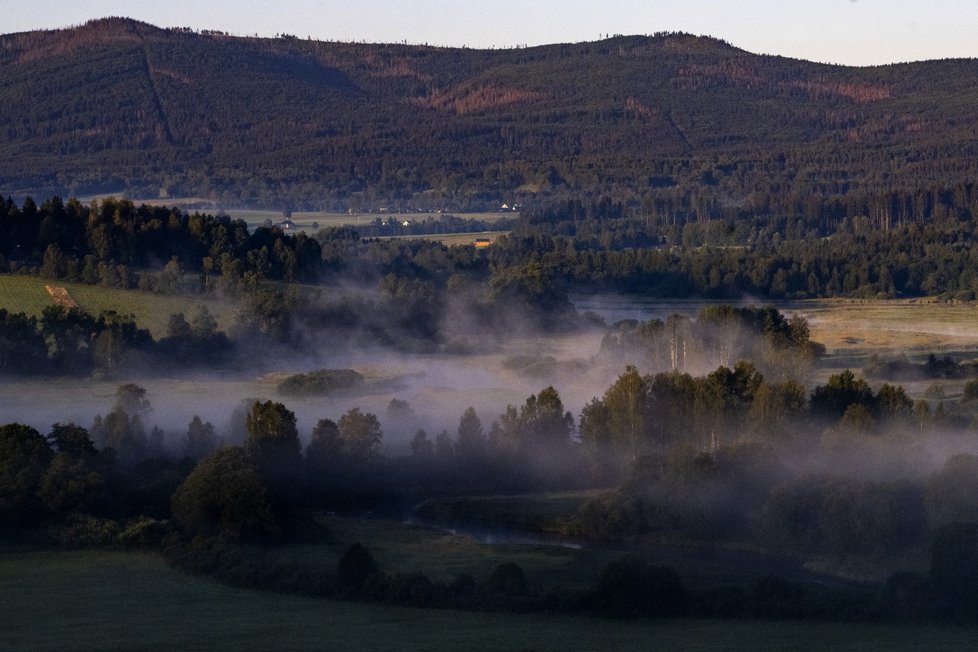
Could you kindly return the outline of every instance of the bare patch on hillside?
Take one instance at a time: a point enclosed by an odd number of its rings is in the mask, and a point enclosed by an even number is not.
[[[787,85],[805,90],[814,99],[822,99],[827,97],[840,96],[848,98],[860,103],[869,103],[891,98],[891,89],[888,85],[850,82],[838,82],[811,80],[791,82]]]
[[[519,88],[490,84],[472,87],[458,87],[443,91],[437,91],[426,97],[413,100],[414,104],[427,108],[463,115],[483,111],[494,108],[516,104],[541,98],[542,94]]]

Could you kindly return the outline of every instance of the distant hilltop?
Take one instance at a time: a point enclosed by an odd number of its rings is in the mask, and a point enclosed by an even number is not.
[[[119,193],[142,197],[203,197],[228,203],[327,210],[357,210],[384,205],[400,211],[433,206],[450,210],[488,210],[505,203],[529,205],[611,197],[636,211],[663,201],[687,207],[754,205],[775,194],[825,202],[971,182],[978,172],[978,61],[957,59],[857,69],[753,54],[716,39],[679,33],[615,37],[595,42],[486,50],[415,45],[324,42],[285,36],[277,38],[235,37],[218,30],[163,29],[124,18],[107,18],[69,29],[2,35],[0,43],[0,190],[5,196]]]

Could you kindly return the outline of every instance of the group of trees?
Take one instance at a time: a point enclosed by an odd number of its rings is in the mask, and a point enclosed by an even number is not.
[[[28,375],[48,373],[69,374],[86,374],[95,369],[112,371],[139,363],[143,355],[154,343],[148,331],[137,327],[132,316],[125,316],[112,312],[104,313],[96,318],[76,308],[66,309],[58,305],[45,308],[40,319],[22,313],[14,314],[0,308],[0,372],[11,375]]]
[[[107,311],[96,318],[80,309],[54,305],[44,308],[40,319],[22,313],[12,314],[0,308],[0,374],[9,376],[52,375],[87,375],[96,371],[108,374],[155,365],[157,369],[174,367],[187,368],[219,363],[228,359],[233,345],[226,334],[217,330],[217,322],[205,306],[198,306],[189,323],[182,313],[170,315],[166,335],[156,342],[148,330],[138,327],[133,316]]]
[[[960,430],[970,425],[966,414],[948,411],[941,402],[933,411],[927,399],[912,400],[902,387],[885,383],[876,391],[849,370],[830,376],[824,385],[818,385],[810,392],[795,380],[769,381],[750,363],[743,361],[731,368],[721,366],[708,375],[695,377],[676,369],[643,376],[630,364],[603,396],[592,400],[581,412],[580,441],[598,459],[633,461],[649,454],[663,454],[677,445],[710,451],[741,441],[756,439],[784,443],[823,442],[841,445],[874,437],[894,436],[933,429]]]
[[[262,227],[250,233],[244,220],[233,220],[226,215],[190,214],[160,206],[135,205],[129,201],[110,198],[84,206],[76,198],[65,202],[56,196],[38,205],[28,196],[19,207],[9,197],[0,208],[0,257],[17,265],[36,265],[42,276],[111,287],[154,289],[165,292],[180,291],[186,272],[199,275],[198,287],[216,283],[223,291],[233,291],[242,284],[252,284],[265,279],[296,281],[316,280],[322,264],[320,244],[303,233],[287,238],[281,230]]]
[[[243,221],[110,199],[88,205],[52,198],[38,206],[28,198],[20,207],[8,198],[0,209],[0,256],[6,267],[68,280],[167,292],[239,294],[242,330],[295,345],[298,318],[320,333],[341,333],[388,345],[411,348],[444,346],[463,329],[489,331],[523,322],[550,331],[580,326],[567,293],[606,290],[668,296],[803,298],[827,296],[918,296],[924,294],[970,300],[977,289],[970,253],[976,234],[971,221],[954,218],[877,229],[864,217],[843,220],[829,237],[812,242],[803,228],[794,239],[755,229],[741,233],[723,246],[670,246],[668,235],[641,219],[623,218],[574,220],[574,205],[569,215],[542,216],[529,210],[509,234],[484,251],[423,240],[363,239],[355,229],[324,229],[313,236],[284,234],[280,229],[260,227],[249,233]],[[712,363],[729,365],[746,355],[770,373],[763,358],[794,347],[789,324],[764,324],[768,314],[735,314],[729,311],[702,316],[721,327],[711,343]],[[618,341],[648,340],[653,355],[668,355],[670,367],[683,368],[679,334],[689,329],[679,322],[635,328],[621,324]],[[731,339],[730,332],[761,330],[766,353]],[[318,293],[284,290],[279,281],[317,281],[324,289]],[[379,290],[369,293],[345,291],[351,284]],[[446,322],[450,310],[467,317]]]
[[[778,377],[797,377],[824,352],[824,347],[810,340],[807,322],[800,315],[788,319],[774,307],[711,305],[701,309],[695,320],[679,315],[672,315],[664,321],[657,319],[648,321],[624,320],[615,324],[602,339],[601,356],[617,362],[625,362],[652,369],[691,370],[722,366],[731,367],[737,360],[752,360],[770,375]]]
[[[412,480],[428,490],[438,491],[436,487],[450,488],[454,491],[513,491],[581,485],[585,467],[577,449],[576,432],[573,415],[567,411],[557,390],[550,386],[530,396],[519,406],[510,405],[486,428],[474,408],[469,407],[462,413],[455,434],[443,429],[432,438],[423,428],[412,437],[410,465],[416,477]]]
[[[316,425],[306,451],[302,452],[294,414],[278,402],[253,401],[246,416],[246,433],[227,433],[232,441],[244,441],[239,445],[223,445],[213,425],[195,416],[179,441],[164,442],[165,433],[157,426],[149,427],[148,419],[152,410],[144,388],[134,384],[120,385],[111,411],[96,417],[90,429],[72,424],[55,424],[46,437],[30,426],[13,423],[0,428],[0,529],[5,535],[41,526],[54,526],[70,534],[73,524],[89,519],[171,518],[190,536],[230,536],[237,539],[272,537],[285,525],[277,520],[305,500],[321,500],[328,492],[303,499],[303,488],[324,480],[331,487],[329,473],[341,467],[368,465],[377,458],[382,432],[377,418],[354,407],[335,423],[325,418]],[[85,544],[85,538],[65,541],[70,545]]]
[[[843,296],[858,297],[938,296],[970,300],[976,291],[971,254],[976,237],[975,223],[967,215],[881,227],[864,214],[845,219],[823,231],[786,218],[770,225],[741,220],[712,222],[701,228],[717,232],[718,238],[684,239],[672,231],[657,228],[642,218],[574,222],[568,217],[554,218],[555,222],[539,222],[529,216],[515,226],[512,235],[494,248],[494,265],[511,265],[530,256],[545,269],[552,284],[582,292],[602,290],[666,297],[694,297],[733,298],[748,295],[780,300]]]
[[[308,510],[399,511],[423,497],[457,492],[498,493],[620,484],[619,489],[590,499],[562,528],[593,540],[688,541],[760,546],[774,553],[862,560],[886,567],[890,559],[934,549],[932,573],[891,579],[915,587],[913,598],[923,614],[970,615],[966,581],[947,572],[949,555],[964,565],[976,563],[961,546],[977,513],[978,461],[971,455],[956,455],[942,465],[922,460],[918,442],[967,430],[967,423],[946,414],[942,421],[896,386],[874,388],[847,371],[808,391],[793,381],[770,383],[748,362],[695,378],[676,370],[643,377],[630,366],[604,394],[584,408],[577,431],[556,390],[548,386],[517,407],[509,405],[487,429],[474,409],[464,410],[454,435],[442,432],[432,442],[422,430],[413,438],[411,456],[394,460],[381,454],[382,430],[377,416],[352,408],[337,420],[319,419],[304,446],[293,413],[278,401],[249,401],[242,415],[239,433],[222,445],[212,425],[194,417],[175,451],[147,421],[152,410],[143,387],[120,385],[113,408],[89,428],[56,424],[47,437],[20,423],[0,427],[0,528],[7,537],[44,527],[62,545],[157,546],[186,568],[263,586],[405,604],[517,609],[586,608],[612,615],[726,614],[729,605],[720,595],[698,595],[694,603],[672,571],[629,559],[609,566],[586,594],[560,596],[528,588],[519,569],[501,569],[482,584],[466,578],[463,585],[441,585],[426,578],[384,574],[355,550],[331,578],[265,575],[252,544],[282,542],[309,535]],[[775,583],[747,589],[749,613],[768,614],[767,598],[783,589],[792,596],[784,608],[796,616],[817,612],[796,586]],[[897,603],[871,608],[893,614]],[[410,409],[392,402],[391,411]]]
[[[116,459],[111,451],[97,448],[86,429],[72,424],[55,424],[47,437],[27,425],[13,423],[0,426],[0,529],[5,533],[38,528],[53,523],[64,523],[59,539],[67,541],[74,525],[93,516],[122,515],[123,498],[115,491],[122,487],[116,469]]]

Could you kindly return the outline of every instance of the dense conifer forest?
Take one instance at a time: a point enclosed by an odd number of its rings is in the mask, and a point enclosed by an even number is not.
[[[113,17],[69,29],[0,36],[0,187],[5,194],[80,196],[103,192],[127,193],[133,197],[197,196],[234,205],[350,210],[388,208],[479,209],[560,199],[615,200],[623,214],[674,225],[746,216],[798,220],[824,231],[846,217],[864,216],[880,227],[919,222],[965,204],[975,177],[977,64],[969,60],[949,60],[864,68],[833,66],[749,53],[718,40],[678,33],[617,37],[597,42],[499,50],[456,49],[409,45],[322,42],[286,35],[270,40],[168,29]]]

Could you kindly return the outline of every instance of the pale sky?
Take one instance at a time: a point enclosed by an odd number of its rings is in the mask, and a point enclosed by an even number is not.
[[[481,0],[463,2],[443,0],[417,0],[401,2],[386,0],[127,0],[0,0],[0,33],[64,27],[111,15],[132,17],[161,27],[178,26],[227,31],[239,35],[273,36],[284,33],[324,40],[422,43],[480,48],[598,40],[609,34],[649,34],[659,31],[679,31],[719,37],[747,51],[849,65],[870,65],[930,59],[978,57],[978,0],[665,0],[628,0],[609,2],[594,0]]]

